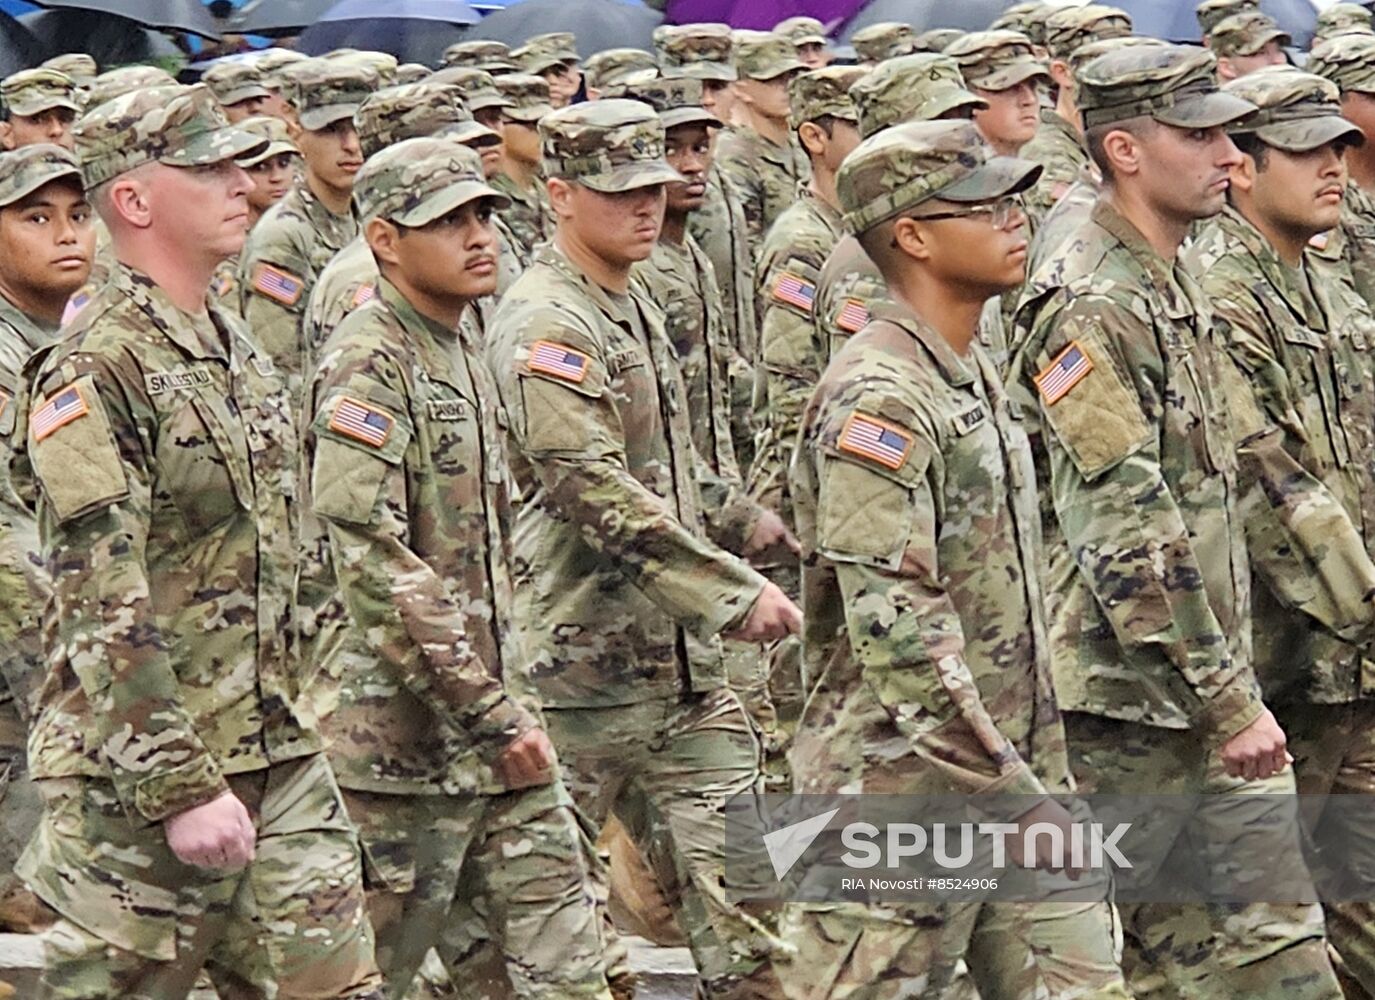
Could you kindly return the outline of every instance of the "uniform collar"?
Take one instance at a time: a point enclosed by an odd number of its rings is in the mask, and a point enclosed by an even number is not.
[[[295,197],[302,211],[314,230],[320,234],[330,246],[340,250],[357,235],[357,227],[351,214],[336,214],[323,204],[311,189],[303,172],[295,179],[293,188],[286,197]]]
[[[1165,301],[1167,315],[1172,319],[1184,319],[1197,315],[1200,310],[1195,297],[1193,284],[1181,267],[1177,255],[1173,265],[1163,259],[1134,225],[1113,206],[1107,197],[1100,196],[1092,210],[1092,220],[1122,246],[1147,276],[1149,285],[1157,290]]]
[[[1301,272],[1285,264],[1265,237],[1243,216],[1229,205],[1218,219],[1219,228],[1230,244],[1238,244],[1251,256],[1260,275],[1285,302],[1293,313],[1302,319],[1305,325],[1316,330],[1326,330],[1327,322],[1306,289],[1307,279]]]
[[[202,317],[192,316],[175,306],[149,276],[121,262],[116,262],[111,271],[110,284],[129,298],[150,321],[155,329],[161,332],[187,354],[196,359],[230,360],[227,348],[231,335],[217,315],[218,310],[211,311]]]
[[[551,241],[536,248],[534,261],[552,266],[569,280],[578,284],[602,312],[610,319],[623,326],[629,326],[630,320],[624,314],[624,307],[613,299],[607,291],[576,268],[570,260]],[[638,301],[633,282],[628,297],[633,301]]]
[[[450,383],[456,380],[453,361],[455,351],[459,349],[459,332],[448,328],[419,312],[394,284],[379,275],[376,293],[402,327],[424,370],[433,377]]]
[[[971,340],[971,354],[968,359],[961,357],[939,332],[920,316],[904,304],[888,298],[874,306],[871,315],[871,321],[884,321],[899,327],[916,341],[934,361],[946,382],[953,386],[963,386],[974,382],[976,361],[972,355],[973,348]]]
[[[0,294],[0,323],[6,324],[15,331],[29,350],[34,351],[54,343],[58,338],[58,326],[46,324],[26,314],[4,296]]]
[[[847,231],[843,226],[842,217],[838,209],[834,207],[818,196],[811,189],[809,182],[805,181],[798,184],[798,195],[824,224],[830,233],[838,239],[844,236]]]

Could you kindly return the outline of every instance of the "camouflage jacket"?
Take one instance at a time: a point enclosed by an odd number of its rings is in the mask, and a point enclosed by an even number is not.
[[[809,165],[791,139],[786,145],[777,145],[744,128],[722,130],[718,135],[715,160],[739,197],[753,254],[756,258],[768,230],[793,201],[797,187],[810,179]]]
[[[528,262],[535,248],[547,239],[551,223],[547,194],[542,181],[537,182],[534,188],[522,188],[506,174],[498,173],[489,179],[489,184],[511,200],[511,205],[501,213],[509,231],[519,247],[522,259]]]
[[[765,584],[759,573],[708,540],[709,519],[728,506],[727,490],[702,469],[693,447],[684,390],[675,353],[663,331],[660,312],[635,292],[619,301],[577,271],[554,245],[546,245],[499,306],[488,336],[488,353],[510,415],[514,439],[536,476],[536,487],[519,509],[517,530],[529,538],[532,579],[518,590],[519,619],[528,630],[533,682],[542,703],[549,708],[626,705],[724,686],[725,676],[718,634],[743,620]],[[716,535],[732,549],[744,541]]]
[[[704,205],[689,216],[688,230],[710,260],[726,307],[727,331],[739,356],[752,366],[758,358],[758,344],[753,276],[754,263],[740,196],[718,166],[714,164],[707,174],[707,187]]]
[[[943,791],[1028,793],[1069,788],[1064,734],[1053,690],[1037,569],[1038,515],[1029,446],[989,361],[976,344],[963,357],[912,311],[895,304],[881,307],[869,325],[836,353],[805,413],[791,479],[803,562],[805,676],[817,678],[799,727],[792,759],[799,792],[939,793]]]
[[[1035,136],[1020,150],[1019,157],[1042,165],[1043,172],[1037,183],[1027,194],[1027,204],[1030,212],[1038,220],[1043,219],[1079,176],[1081,170],[1090,164],[1089,156],[1077,131],[1054,109],[1042,109],[1040,114],[1042,123]]]
[[[311,693],[340,783],[345,787],[382,792],[466,793],[501,790],[488,765],[518,736],[535,725],[535,718],[504,692],[502,674],[525,667],[514,626],[504,412],[476,345],[424,317],[388,282],[379,278],[376,297],[341,324],[322,350],[305,402],[312,422],[304,438],[310,474],[307,531],[328,530],[332,599],[342,596],[348,616],[334,616],[314,647]]]
[[[818,277],[813,315],[822,369],[848,338],[866,325],[872,313],[880,304],[889,303],[886,284],[881,274],[853,235],[846,235],[838,242],[826,261]]]
[[[1089,219],[1101,189],[1092,167],[1087,166],[1080,171],[1078,178],[1040,219],[1038,228],[1030,242],[1027,269],[1028,275],[1035,275]]]
[[[285,384],[264,352],[250,341],[233,316],[215,307],[199,318],[178,311],[147,277],[121,265],[57,346],[34,357],[27,447],[44,557],[52,574],[56,633],[29,747],[35,777],[109,776],[128,814],[156,821],[213,798],[227,788],[224,775],[254,770],[320,749],[312,718],[298,706],[291,606],[296,561],[287,512],[295,497],[296,440]]]
[[[241,255],[238,279],[240,313],[256,341],[264,347],[278,368],[287,374],[294,391],[304,372],[303,319],[311,290],[328,261],[359,233],[352,215],[336,215],[324,206],[310,189],[305,176],[298,176],[289,192],[263,215],[249,236]]]
[[[1375,197],[1352,182],[1348,184],[1339,226],[1315,241],[1310,255],[1323,262],[1323,268],[1327,273],[1342,272],[1338,262],[1345,263],[1345,274],[1371,310],[1375,310]]]

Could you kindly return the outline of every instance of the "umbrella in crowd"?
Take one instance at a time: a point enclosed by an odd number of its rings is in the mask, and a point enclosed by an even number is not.
[[[8,14],[0,14],[0,75],[6,76],[34,65],[46,58],[52,52],[29,29]]]
[[[840,24],[860,11],[863,6],[862,0],[670,0],[667,9],[668,18],[672,23],[711,22],[723,22],[739,28],[770,29],[777,23],[789,17],[804,15],[815,17],[826,25]]]
[[[26,65],[35,65],[50,55],[67,52],[83,52],[92,56],[102,66],[148,61],[183,54],[167,36],[124,18],[103,14],[97,19],[88,13],[72,10],[48,10],[20,16],[19,22],[36,39],[41,53],[27,61]]]
[[[83,28],[72,40],[72,44],[83,44],[81,36],[87,31],[100,30],[104,17],[118,17],[153,29],[184,32],[212,39],[219,38],[219,31],[213,18],[201,0],[33,0],[37,5],[55,11],[80,12]]]
[[[845,42],[856,31],[872,24],[892,21],[910,24],[917,33],[938,28],[953,28],[969,31],[985,29],[1010,4],[1012,0],[962,0],[958,3],[951,3],[946,0],[873,0],[848,22],[839,36]],[[1160,0],[1146,0],[1147,6]]]
[[[584,58],[604,49],[630,47],[652,50],[652,31],[664,21],[661,14],[643,5],[611,0],[522,0],[504,9],[491,13],[466,34],[465,38],[496,40],[515,47],[523,44],[528,38],[546,32],[563,31],[575,33],[579,54]]]
[[[305,28],[321,20],[331,8],[338,5],[339,0],[249,0],[230,21],[231,25],[236,32],[272,37],[298,34]]]
[[[1195,12],[1198,0],[1111,0],[1116,5],[1132,15],[1135,33],[1180,42],[1198,43],[1200,36],[1200,29]],[[1300,48],[1307,48],[1312,38],[1317,13],[1310,0],[1261,0],[1260,9],[1274,18]]]
[[[480,15],[463,0],[342,0],[302,33],[298,48],[307,54],[319,55],[336,48],[345,47],[388,52],[401,61],[438,65],[445,48],[465,37],[462,26],[478,23]]]

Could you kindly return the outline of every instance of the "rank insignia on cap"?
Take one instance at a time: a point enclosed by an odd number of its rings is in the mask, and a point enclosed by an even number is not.
[[[775,282],[772,293],[775,300],[798,307],[808,313],[812,312],[815,295],[815,285],[789,272],[783,272]]]
[[[869,312],[861,299],[849,298],[844,303],[836,316],[836,326],[850,333],[856,333],[863,329],[869,322]]]
[[[1053,405],[1061,399],[1093,369],[1093,364],[1087,355],[1077,342],[1071,342],[1034,380],[1041,393],[1046,405]]]
[[[303,293],[305,284],[302,279],[286,271],[266,263],[261,263],[254,269],[252,286],[254,290],[286,306],[294,306],[300,299]]]
[[[89,408],[80,391],[76,386],[70,386],[59,391],[34,412],[30,420],[30,430],[36,442],[40,442],[62,427],[88,414]]]
[[[370,301],[375,297],[375,286],[370,283],[359,286],[352,299],[351,309],[356,309]]]
[[[581,383],[587,375],[589,357],[578,351],[560,344],[547,341],[538,341],[531,347],[527,365],[530,370],[542,372],[570,382]]]
[[[394,418],[384,411],[346,396],[340,398],[336,404],[328,425],[330,429],[360,441],[378,449],[387,441],[394,423]]]
[[[886,422],[856,411],[848,419],[837,441],[839,449],[877,462],[890,469],[898,469],[903,465],[912,448],[914,438],[912,434]]]

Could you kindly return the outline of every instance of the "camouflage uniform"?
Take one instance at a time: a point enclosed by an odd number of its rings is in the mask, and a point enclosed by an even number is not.
[[[1018,316],[1023,341],[1014,371],[1018,391],[1036,400],[1058,530],[1048,541],[1052,585],[1050,634],[1056,690],[1066,714],[1072,769],[1081,790],[1109,794],[1205,794],[1211,803],[1195,822],[1234,823],[1244,814],[1269,837],[1266,855],[1296,863],[1297,845],[1274,804],[1295,789],[1292,771],[1253,781],[1227,775],[1217,750],[1264,711],[1251,654],[1250,566],[1239,498],[1239,442],[1247,428],[1225,391],[1232,367],[1217,336],[1205,297],[1181,263],[1164,261],[1105,195],[1069,244],[1031,281]],[[1340,997],[1326,954],[1321,914],[1317,906],[1255,904],[1243,907],[1135,903],[1120,905],[1127,942],[1123,965],[1138,996],[1254,997]],[[1189,46],[1125,48],[1100,57],[1079,71],[1079,102],[1088,128],[1144,113],[1177,128],[1208,128],[1236,121],[1255,106],[1214,90],[1214,56]],[[1135,874],[1143,880],[1187,860],[1188,841],[1178,816],[1165,809],[1132,831]]]
[[[1196,15],[1202,35],[1206,39],[1217,24],[1228,17],[1245,11],[1258,9],[1258,0],[1204,0],[1196,8]]]
[[[491,74],[514,72],[520,69],[511,57],[509,47],[502,42],[491,40],[472,40],[457,43],[448,47],[443,54],[443,62],[445,67],[462,67],[478,69]]]
[[[222,106],[227,107],[249,99],[270,97],[271,93],[264,84],[262,71],[253,63],[244,61],[218,62],[203,74],[201,81],[207,85]]]
[[[512,202],[502,215],[527,257],[548,237],[551,223],[547,192],[540,178],[531,189],[522,188],[508,175],[503,174],[493,178],[493,186]],[[550,104],[548,83],[540,77],[522,74],[507,74],[495,79],[499,92],[511,102],[512,106],[503,109],[504,116],[532,127],[553,110]]]
[[[910,25],[899,22],[879,22],[856,31],[849,40],[861,64],[871,66],[889,59],[912,54],[916,51],[914,43],[914,34]]]
[[[1375,30],[1372,26],[1372,13],[1369,7],[1355,3],[1334,3],[1319,12],[1314,30],[1313,47],[1341,36],[1350,34],[1367,35],[1372,34]]]
[[[43,68],[54,69],[67,75],[81,88],[88,88],[98,74],[98,66],[94,58],[84,53],[66,53],[46,60],[39,65]]]
[[[324,348],[307,397],[311,529],[328,536],[331,617],[320,639],[312,693],[336,771],[364,843],[379,960],[393,996],[404,995],[429,947],[437,945],[453,982],[471,982],[449,933],[470,931],[454,913],[475,917],[503,950],[515,997],[609,997],[603,970],[603,941],[586,858],[568,794],[556,777],[543,787],[507,792],[490,765],[516,739],[539,724],[537,716],[503,691],[503,674],[525,665],[512,616],[505,420],[477,343],[423,315],[384,277],[374,298],[339,327]],[[404,225],[423,225],[472,200],[500,197],[483,182],[479,156],[444,139],[412,139],[374,155],[357,179],[354,196],[361,222],[383,217]],[[386,434],[374,433],[358,419],[386,424]]]
[[[179,311],[147,276],[121,264],[58,345],[34,360],[27,447],[43,554],[52,576],[54,635],[29,747],[31,768],[45,799],[44,819],[18,867],[29,886],[64,917],[46,935],[45,995],[56,997],[185,997],[203,964],[219,986],[237,996],[381,997],[364,905],[358,844],[309,712],[298,705],[291,607],[295,563],[287,508],[294,502],[296,439],[285,385],[269,360],[230,316],[213,307],[197,316]],[[262,144],[259,138],[228,127],[208,88],[169,87],[128,94],[82,120],[76,141],[88,187],[155,159],[174,168],[221,162]],[[168,846],[159,822],[233,790],[256,826],[256,859],[233,873],[182,864]]]
[[[327,262],[357,235],[357,224],[351,214],[336,214],[321,202],[304,174],[297,178],[290,191],[259,220],[242,251],[238,277],[240,312],[253,335],[296,391],[300,383],[304,365],[303,318],[310,291]],[[372,90],[369,73],[359,68],[335,67],[320,60],[293,68],[290,78],[294,88],[291,98],[303,129],[320,130],[342,118],[350,118]]]
[[[0,104],[6,115],[33,116],[54,108],[63,108],[79,114],[83,106],[83,98],[74,80],[65,74],[53,69],[40,67],[15,73],[0,81]]]
[[[538,695],[576,802],[598,827],[614,810],[653,863],[659,882],[670,890],[708,996],[774,996],[762,929],[725,898],[723,883],[724,802],[759,782],[759,748],[752,724],[726,681],[718,635],[745,619],[766,582],[743,562],[707,541],[707,530],[733,548],[744,540],[726,538],[711,521],[730,505],[729,493],[696,468],[682,379],[658,309],[635,292],[615,297],[585,277],[552,243],[538,250],[535,262],[501,302],[490,334],[489,355],[511,417],[513,437],[537,476],[537,487],[520,510],[518,530],[529,539],[532,578],[517,594],[531,658],[526,676]],[[651,108],[637,102],[610,100],[563,109],[540,122],[547,171],[601,191],[670,182],[678,176],[662,159],[663,130]]]
[[[834,357],[806,410],[791,480],[804,550],[805,656],[817,679],[797,731],[793,761],[798,792],[900,794],[1063,792],[1070,788],[1064,733],[1053,691],[1038,576],[1036,492],[1028,445],[991,362],[976,344],[962,354],[910,308],[888,303]],[[988,906],[972,903],[869,906],[850,903],[794,905],[785,924],[798,953],[779,970],[796,998],[941,996],[954,982],[962,958],[985,997],[1129,997],[1115,960],[1106,903]],[[866,141],[846,159],[836,183],[848,228],[859,233],[933,198],[979,201],[1006,195],[1033,182],[1038,167],[1021,160],[1017,170],[986,170],[987,148],[972,123],[922,122],[898,126]],[[880,429],[892,446],[882,453],[865,443],[866,428]]]

